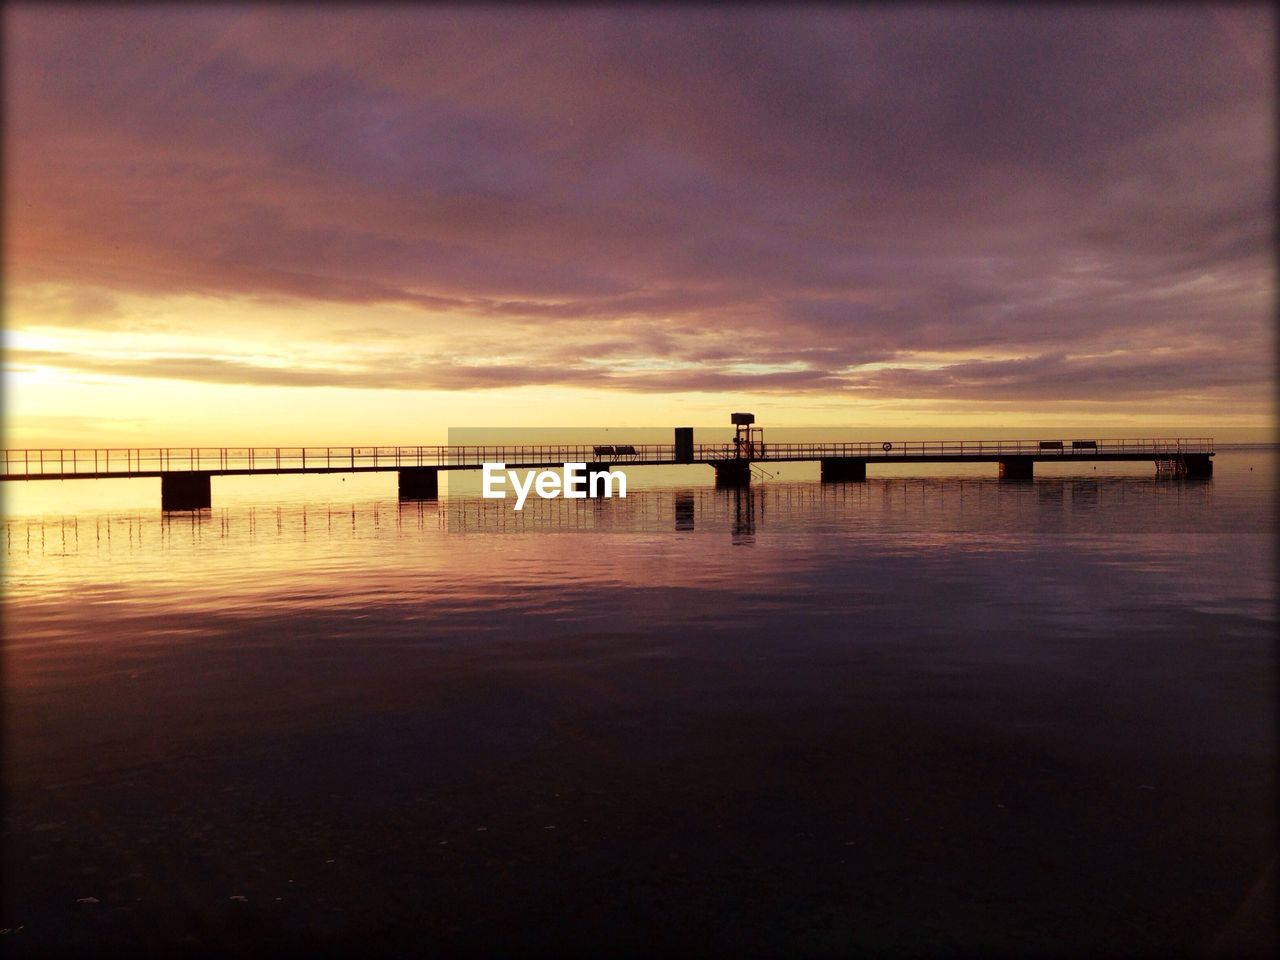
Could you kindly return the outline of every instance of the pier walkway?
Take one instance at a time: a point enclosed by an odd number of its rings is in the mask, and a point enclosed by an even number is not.
[[[533,469],[559,469],[566,463],[586,463],[590,470],[697,464],[712,466],[718,486],[749,485],[753,472],[770,463],[817,461],[825,482],[854,482],[866,479],[868,465],[919,463],[997,463],[1002,479],[1032,480],[1035,463],[1092,462],[1152,462],[1158,471],[1193,479],[1212,476],[1213,439],[1209,438],[891,441],[832,443],[776,443],[760,441],[708,444],[683,442],[677,430],[677,443],[641,445],[600,444],[449,446],[104,448],[94,449],[12,449],[0,451],[0,481],[24,481],[125,478],[161,478],[162,509],[199,509],[211,506],[210,480],[212,476],[397,472],[402,499],[432,499],[438,496],[439,471],[480,470],[486,462]]]

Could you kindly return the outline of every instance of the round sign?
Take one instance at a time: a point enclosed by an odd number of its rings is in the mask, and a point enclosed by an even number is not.
[[[882,446],[885,452],[889,452],[892,448],[892,443],[888,442],[884,442]]]

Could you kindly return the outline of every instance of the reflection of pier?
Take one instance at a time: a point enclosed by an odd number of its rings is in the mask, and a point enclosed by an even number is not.
[[[215,476],[396,472],[402,500],[436,500],[441,471],[479,471],[484,463],[504,463],[510,468],[559,469],[566,463],[587,463],[591,469],[684,465],[711,466],[718,486],[746,488],[764,463],[818,462],[824,483],[866,482],[869,467],[886,464],[996,463],[1001,479],[1031,480],[1036,463],[1152,462],[1161,472],[1194,479],[1212,476],[1212,439],[1111,439],[1083,440],[897,441],[834,443],[765,443],[758,428],[738,423],[739,432],[733,443],[693,444],[692,428],[677,428],[674,444],[447,445],[443,446],[354,447],[51,449],[4,450],[0,464],[0,480],[52,480],[126,478],[160,478],[163,509],[203,509],[211,506],[211,478]]]
[[[364,539],[433,529],[445,533],[682,533],[730,537],[736,543],[749,543],[762,532],[883,536],[889,534],[1107,533],[1150,532],[1153,515],[1176,521],[1179,533],[1222,531],[1223,516],[1205,509],[1213,498],[1213,485],[1172,483],[1154,477],[1052,478],[1033,484],[1006,484],[995,478],[882,478],[854,484],[787,482],[729,489],[712,488],[639,490],[624,500],[531,500],[519,514],[498,501],[456,496],[443,502],[382,500],[351,504],[226,508],[170,514],[134,513],[5,520],[4,555],[51,556],[96,553],[102,555],[185,548],[217,540],[290,541]]]

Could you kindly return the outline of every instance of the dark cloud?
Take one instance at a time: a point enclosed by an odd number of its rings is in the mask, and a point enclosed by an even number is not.
[[[349,329],[387,340],[430,328],[463,363],[407,365],[401,385],[462,388],[540,383],[591,384],[629,390],[863,391],[1068,399],[1129,379],[1138,394],[1265,384],[1274,283],[1272,8],[931,6],[694,8],[106,7],[10,5],[7,11],[8,269],[15,285],[84,285],[111,292],[324,301],[351,309]],[[308,385],[360,385],[360,376],[195,359],[149,362],[134,374]],[[1162,345],[1224,367],[1213,377],[1148,359]],[[1038,358],[1039,374],[1020,380],[1004,367],[965,362],[981,353]],[[363,305],[406,304],[404,331],[362,321]],[[121,318],[88,305],[48,313],[101,329]],[[953,355],[943,372],[905,365],[915,353]],[[684,364],[662,376],[627,372],[655,358]],[[901,368],[859,376],[857,366],[898,359]],[[512,362],[487,363],[482,348],[498,349]]]
[[[1142,399],[1170,393],[1170,385],[1176,385],[1176,393],[1182,397],[1225,396],[1234,388],[1255,386],[1266,381],[1271,371],[1270,358],[1239,358],[1227,350],[1211,351],[1196,350],[1165,354],[1127,354],[1098,357],[1070,357],[1058,352],[1013,360],[958,363],[927,370],[888,367],[856,380],[856,386],[879,394],[956,399],[963,398],[1012,401]]]

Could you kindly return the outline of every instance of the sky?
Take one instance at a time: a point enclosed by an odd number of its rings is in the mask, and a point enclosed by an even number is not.
[[[832,425],[875,436],[913,430],[960,437],[1073,424],[1105,436],[1166,435],[1271,438],[1275,396],[1275,26],[1272,6],[943,5],[698,7],[6,5],[4,12],[5,446],[443,443],[448,427],[725,424],[730,410],[753,410],[763,426]]]

